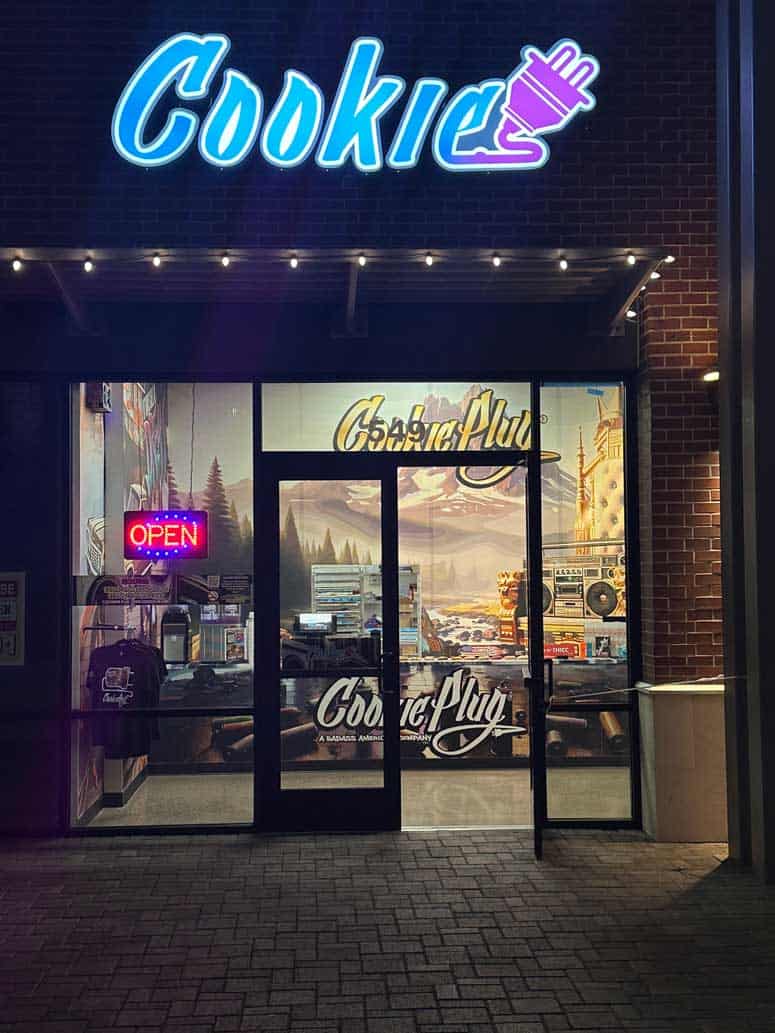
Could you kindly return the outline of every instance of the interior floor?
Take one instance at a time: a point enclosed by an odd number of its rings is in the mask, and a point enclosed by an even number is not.
[[[437,827],[532,826],[532,799],[529,770],[446,770],[430,771],[413,769],[402,771],[402,827]],[[250,773],[216,773],[205,775],[153,775],[147,778],[124,807],[103,807],[91,821],[89,828],[225,824],[250,824],[253,820],[253,779]],[[628,769],[623,767],[551,768],[547,775],[550,818],[628,819],[630,815],[630,786]],[[349,771],[335,775],[325,771],[283,773],[283,789],[379,786],[381,772]]]

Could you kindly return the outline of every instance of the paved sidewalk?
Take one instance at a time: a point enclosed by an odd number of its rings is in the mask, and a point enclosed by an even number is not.
[[[0,846],[0,1030],[16,1033],[287,1031],[294,1033],[545,1033],[564,1030],[638,1031],[644,1033],[770,1033],[775,1032],[775,892],[723,863],[722,847],[655,846],[628,834],[570,834],[550,840],[542,865],[533,861],[528,834],[499,831],[271,839],[239,835],[124,838],[11,843]]]

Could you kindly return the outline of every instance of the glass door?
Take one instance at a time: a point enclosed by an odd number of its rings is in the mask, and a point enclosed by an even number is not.
[[[266,681],[256,684],[263,745],[257,774],[257,810],[262,827],[284,831],[390,829],[400,828],[400,795],[398,761],[397,572],[395,537],[395,482],[347,456],[292,456],[265,457],[261,487],[264,545],[263,626],[257,629]]]
[[[401,456],[398,471],[400,723],[403,827],[533,827],[533,806],[531,780],[531,702],[529,698],[529,594],[527,457],[523,452],[514,465],[485,465],[487,457],[479,457],[476,465],[451,465],[440,456]]]

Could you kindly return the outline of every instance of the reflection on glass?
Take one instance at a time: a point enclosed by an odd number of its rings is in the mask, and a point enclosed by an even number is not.
[[[253,716],[136,717],[107,715],[72,722],[71,809],[73,824],[80,827],[133,827],[147,825],[198,825],[251,822],[253,802]]]
[[[551,453],[557,460],[542,463],[542,496],[544,649],[546,658],[579,661],[569,684],[591,692],[619,688],[627,681],[627,662],[625,522],[624,389],[622,384],[592,385],[546,385],[541,390],[542,430],[542,451]],[[579,670],[585,663],[591,668],[583,676]],[[569,687],[567,695],[578,694]]]
[[[401,644],[401,660],[446,661],[456,664],[523,660],[527,658],[526,468],[480,466],[476,467],[400,468],[398,474]]]
[[[382,624],[381,498],[379,481],[353,481],[310,480],[280,482],[280,601],[281,617],[280,740],[282,789],[371,788],[383,786],[383,721],[380,673]]]
[[[73,525],[72,704],[74,709],[112,708],[125,712],[137,707],[252,706],[253,632],[253,490],[252,389],[250,384],[122,382],[75,384],[71,396],[73,420]],[[123,514],[132,510],[158,514],[206,510],[209,530],[207,556],[188,559],[177,555],[127,556]],[[157,662],[157,680],[146,673]],[[117,692],[109,683],[124,678]],[[124,670],[123,676],[107,672],[112,668]]]
[[[399,584],[401,667],[401,699],[400,718],[403,815],[404,826],[473,826],[485,824],[523,825],[531,822],[531,792],[527,767],[529,763],[529,698],[523,682],[527,673],[526,480],[525,467],[482,466],[398,469]]]
[[[549,819],[611,819],[626,820],[631,817],[630,720],[628,711],[614,709],[597,712],[571,713],[551,708],[546,718],[547,794]]]
[[[168,606],[144,605],[77,607],[73,609],[73,709],[117,709],[126,714],[136,707],[165,707],[253,706],[253,630],[252,609],[246,593],[246,601],[222,606],[191,604]],[[122,671],[123,684],[111,684],[118,678],[113,669]]]

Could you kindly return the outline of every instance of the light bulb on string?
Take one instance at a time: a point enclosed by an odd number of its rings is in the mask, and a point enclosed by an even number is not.
[[[357,260],[358,264],[361,268],[365,267],[367,263],[367,259],[364,253],[360,253]]]
[[[230,264],[230,257],[228,253],[224,253],[221,257],[220,261],[223,268],[228,268]]]
[[[564,272],[568,270],[569,264],[568,260],[564,256],[559,259],[559,269]]]
[[[299,264],[299,260],[296,254],[292,254],[289,260],[289,265],[291,269],[297,269]]]
[[[17,256],[12,260],[11,267],[13,272],[17,273],[21,271],[23,267],[23,263],[21,259]]]
[[[491,260],[492,264],[495,268],[499,268],[501,264],[501,258],[498,253],[494,253]]]
[[[154,268],[158,268],[162,265],[162,260],[160,255],[157,251],[152,257],[151,261]]]
[[[91,273],[94,268],[94,264],[91,258],[87,257],[83,263],[83,268],[86,273]]]
[[[431,252],[427,252],[424,260],[427,267],[431,267],[434,262],[434,258]]]
[[[635,265],[637,260],[635,254],[631,252],[628,252],[626,261],[628,265],[633,266]]]

